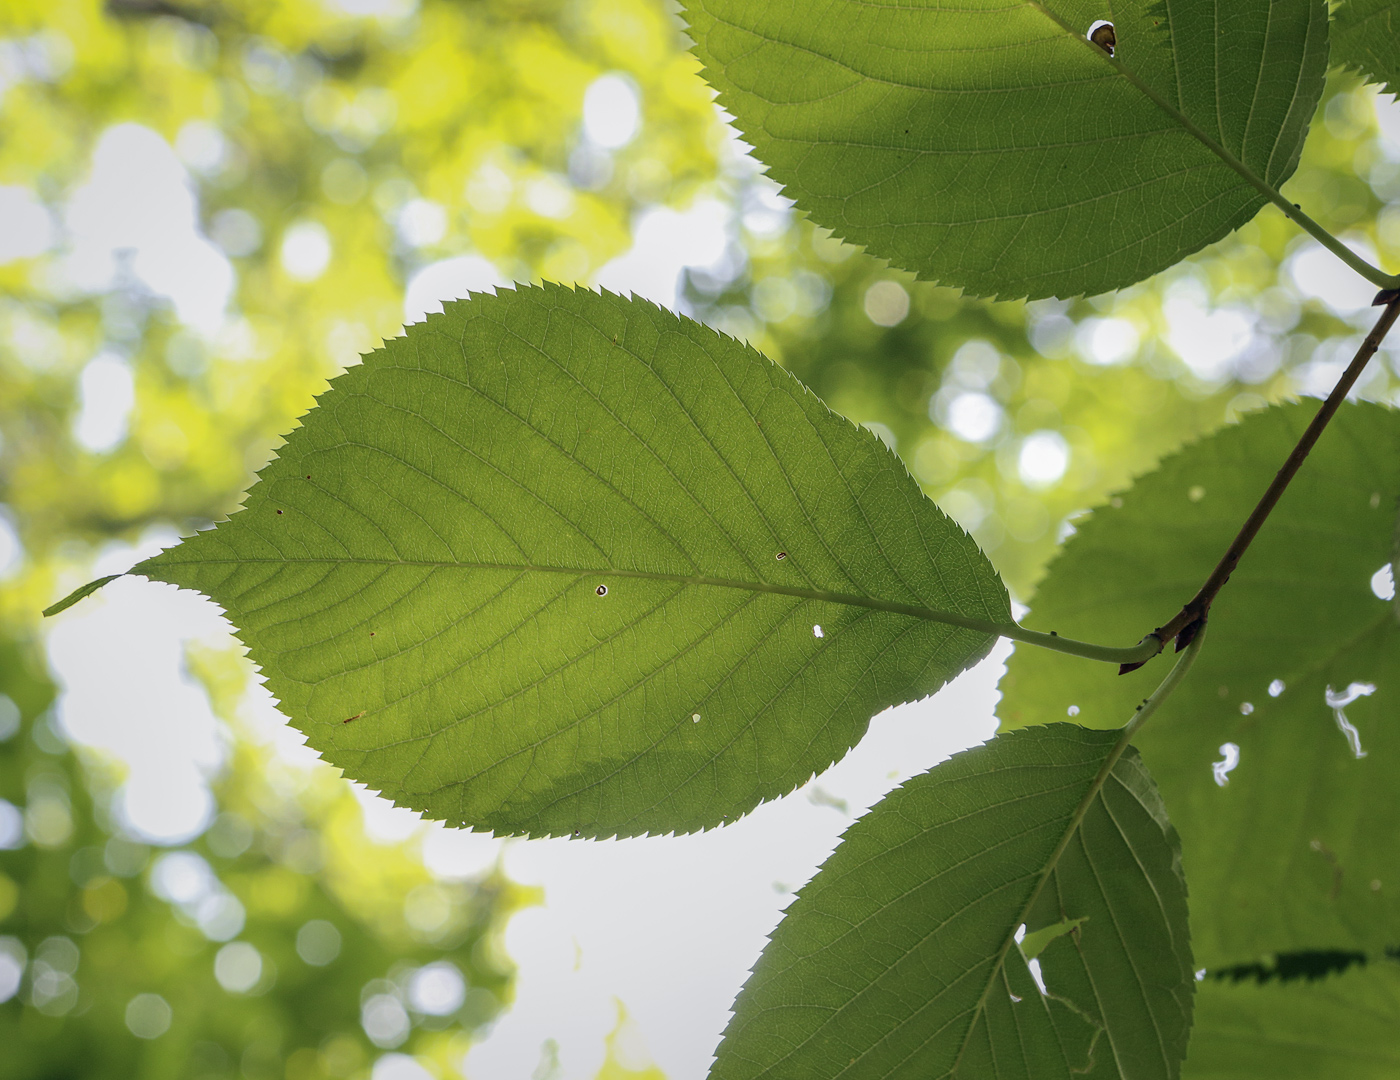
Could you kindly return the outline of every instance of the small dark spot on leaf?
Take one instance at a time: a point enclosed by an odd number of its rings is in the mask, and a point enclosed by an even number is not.
[[[601,597],[607,595],[608,591],[608,586],[599,584],[595,589],[596,595]]]
[[[279,508],[276,512],[279,515],[281,515],[285,512]]]
[[[304,477],[309,480],[313,477],[309,474],[308,474]]]
[[[370,630],[369,635],[370,636],[375,636],[376,632]]]
[[[1113,56],[1116,48],[1116,36],[1113,24],[1106,21],[1100,21],[1090,28],[1089,40],[1111,56]]]
[[[365,711],[362,710],[361,712],[349,717],[342,721],[343,724],[347,724],[360,718],[365,715]]]

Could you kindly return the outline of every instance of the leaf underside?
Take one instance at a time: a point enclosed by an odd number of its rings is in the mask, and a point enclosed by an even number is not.
[[[1137,740],[1182,837],[1192,889],[1192,940],[1199,964],[1213,971],[1278,953],[1341,949],[1377,955],[1395,944],[1400,918],[1400,841],[1393,824],[1400,816],[1400,706],[1400,628],[1394,603],[1378,596],[1372,578],[1391,561],[1400,478],[1400,414],[1378,405],[1344,405],[1212,607],[1211,638],[1190,675]],[[1312,401],[1261,412],[1177,454],[1079,527],[1041,586],[1027,622],[1068,635],[1090,627],[1100,636],[1127,636],[1164,623],[1199,586],[1239,526],[1241,510],[1258,498],[1317,407]],[[998,711],[1005,729],[1044,722],[1074,707],[1079,722],[1108,727],[1145,694],[1159,664],[1112,681],[1039,650],[1017,650],[1008,667]],[[1239,764],[1224,771],[1235,750]]]
[[[1131,750],[1117,762],[1056,866],[1055,854],[1112,751],[1118,735],[1061,724],[999,737],[903,784],[848,830],[841,844],[788,910],[740,995],[711,1075],[717,1080],[800,1076],[805,1078],[1070,1077],[1092,1066],[1096,1076],[1175,1077],[1185,1052],[1193,984],[1179,849],[1150,780]],[[1085,921],[1047,946],[1039,959],[1050,996],[1041,995],[1012,936],[1022,923],[1034,931],[1067,918]],[[1052,866],[1037,902],[1035,891]]]
[[[1292,174],[1323,84],[1327,62],[1327,9],[1323,0],[1140,0],[1111,4],[1081,0],[928,0],[918,4],[838,0],[684,0],[685,15],[708,81],[783,190],[821,226],[908,271],[982,295],[1005,297],[1092,294],[1131,284],[1172,265],[1243,224],[1263,205],[1264,197],[1187,128],[1188,123],[1275,189]],[[1084,35],[1101,17],[1113,19],[1117,40],[1116,61],[1142,83],[1137,85]],[[1187,119],[1185,123],[1153,100],[1143,85]]]
[[[229,521],[138,566],[134,572],[202,591],[223,606],[284,709],[312,745],[351,777],[435,818],[506,834],[627,835],[714,827],[800,785],[859,741],[875,711],[929,694],[987,653],[992,635],[860,605],[871,598],[1008,622],[1007,591],[973,541],[922,494],[902,464],[876,437],[835,415],[785,371],[741,344],[640,300],[547,286],[454,302],[334,381]]]
[[[1361,967],[1314,981],[1266,982],[1207,979],[1198,987],[1196,1019],[1189,1056],[1182,1074],[1190,1080],[1250,1080],[1297,1077],[1301,1080],[1391,1080],[1400,1074],[1400,963],[1383,957]]]
[[[1400,0],[1346,0],[1336,11],[1331,28],[1332,62],[1357,70],[1369,81],[1379,83],[1392,95],[1400,94]]]

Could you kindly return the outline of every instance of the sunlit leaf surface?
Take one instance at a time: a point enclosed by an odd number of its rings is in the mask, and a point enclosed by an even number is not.
[[[477,297],[419,325],[335,381],[229,522],[139,566],[135,572],[201,590],[224,606],[285,709],[327,759],[398,801],[449,821],[511,833],[602,835],[697,829],[730,821],[763,800],[788,792],[844,754],[879,709],[928,694],[987,652],[992,636],[869,606],[871,602],[926,606],[1002,622],[1010,617],[1005,589],[973,542],[922,495],[902,464],[875,437],[833,414],[785,371],[740,344],[643,301],[552,287]]]
[[[1400,639],[1389,571],[1400,482],[1400,416],[1377,405],[1349,405],[1338,414],[1212,608],[1210,638],[1188,679],[1136,740],[1182,836],[1192,898],[1192,937],[1198,960],[1207,968],[1252,962],[1262,955],[1308,949],[1355,949],[1371,954],[1394,944],[1400,913],[1399,849],[1393,824],[1400,813],[1400,728],[1395,723]],[[1197,589],[1317,408],[1310,401],[1258,413],[1170,458],[1121,497],[1121,506],[1097,510],[1067,545],[1036,596],[1028,623],[1068,635],[1091,627],[1109,639],[1133,639],[1166,621]],[[1162,659],[1124,678],[1033,650],[1018,650],[1011,660],[999,713],[1008,728],[1074,715],[1093,727],[1114,725],[1161,675]]]
[[[712,1075],[721,1080],[760,1077],[1068,1077],[1094,1067],[1093,1076],[1176,1077],[1190,1024],[1192,978],[1179,850],[1152,783],[1131,749],[1119,760],[1081,817],[1081,809],[1109,760],[1117,735],[1061,724],[999,737],[905,783],[848,830],[843,842],[787,912],[740,996]],[[1022,924],[1032,930],[1067,919],[1084,921],[1046,947],[1039,959],[1050,996],[1037,990],[1013,937]]]
[[[1327,10],[1322,0],[1183,0],[1167,5],[1148,0],[1112,5],[1066,0],[1026,3],[997,0],[924,4],[751,0],[688,0],[686,14],[708,80],[784,190],[820,224],[907,270],[984,295],[1036,297],[1100,292],[1143,279],[1225,235],[1255,215],[1265,198],[1206,144],[1213,142],[1242,167],[1277,187],[1292,173],[1326,73]],[[1114,57],[1085,38],[1094,22],[1112,14],[1117,44]]]

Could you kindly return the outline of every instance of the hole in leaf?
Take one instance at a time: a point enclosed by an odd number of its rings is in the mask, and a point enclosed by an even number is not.
[[[1254,705],[1250,702],[1241,702],[1239,709],[1240,713],[1246,716],[1251,715],[1254,711]]]
[[[1067,715],[1071,717],[1079,715],[1081,709],[1076,705],[1070,705],[1067,710]]]
[[[1277,698],[1285,691],[1286,685],[1284,681],[1280,679],[1273,679],[1268,686],[1268,692],[1271,697]]]
[[[819,638],[824,638],[824,632],[822,627],[818,624],[813,626],[814,637]]]
[[[1370,582],[1370,587],[1374,595],[1378,598],[1385,601],[1393,600],[1395,596],[1395,583],[1392,564],[1388,563],[1372,575]]]
[[[1227,786],[1229,782],[1229,773],[1237,767],[1240,759],[1240,750],[1236,744],[1227,742],[1219,747],[1218,752],[1224,756],[1221,761],[1212,763],[1212,771],[1215,782],[1221,787]]]
[[[1335,720],[1339,730],[1343,733],[1355,758],[1359,759],[1367,756],[1367,752],[1362,749],[1358,730],[1346,717],[1344,709],[1359,698],[1373,694],[1376,689],[1375,684],[1370,683],[1352,682],[1341,692],[1334,691],[1329,685],[1325,691],[1325,702],[1333,710]]]
[[[1092,24],[1087,35],[1089,40],[1111,56],[1115,54],[1116,42],[1116,36],[1114,25],[1106,20],[1099,20]]]
[[[785,560],[787,557],[787,553],[784,551],[780,551],[775,556],[776,560],[781,561]]]

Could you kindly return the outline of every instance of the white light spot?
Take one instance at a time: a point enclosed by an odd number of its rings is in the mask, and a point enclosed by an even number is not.
[[[210,238],[230,257],[242,257],[255,253],[262,246],[262,227],[258,219],[248,211],[238,208],[227,208],[216,213],[210,221]]]
[[[310,966],[326,966],[337,958],[341,948],[342,938],[337,928],[327,920],[310,920],[299,929],[296,939],[296,950],[300,958]]]
[[[439,961],[418,969],[409,980],[407,992],[409,1006],[419,1013],[437,1016],[446,1016],[460,1008],[465,1001],[466,987],[462,974],[456,966],[447,961]]]
[[[1370,580],[1370,586],[1373,593],[1377,598],[1386,601],[1394,600],[1395,595],[1395,584],[1392,565],[1388,563],[1373,574]]]
[[[178,132],[175,143],[175,152],[182,162],[193,172],[208,176],[218,173],[227,159],[228,147],[226,138],[218,127],[205,121],[196,120],[185,123]]]
[[[819,638],[824,638],[824,633],[823,628],[818,624],[813,626],[814,637]]]
[[[51,214],[28,187],[4,185],[0,187],[0,222],[4,222],[4,228],[0,230],[0,265],[19,258],[31,258],[43,254],[53,246],[55,239],[55,227]]]
[[[402,1053],[389,1053],[381,1056],[375,1063],[371,1071],[370,1080],[435,1080],[435,1074],[429,1071],[413,1057]]]
[[[979,443],[992,438],[1001,428],[1003,417],[1002,409],[996,400],[983,393],[964,393],[959,395],[948,404],[947,425],[958,436],[966,442]]]
[[[202,900],[195,911],[195,919],[202,933],[211,941],[228,941],[242,932],[246,921],[245,911],[240,901],[230,893],[221,891]]]
[[[867,288],[864,299],[864,309],[868,317],[877,325],[887,327],[896,326],[907,317],[910,307],[910,298],[908,293],[899,282],[886,280],[877,282]]]
[[[1067,468],[1070,458],[1070,448],[1060,432],[1046,429],[1034,432],[1023,441],[1018,460],[1018,469],[1021,480],[1029,486],[1040,487],[1052,485],[1060,480]]]
[[[0,1003],[7,1001],[17,993],[20,987],[27,959],[26,951],[22,943],[14,936],[2,936],[0,940]]]
[[[197,200],[190,177],[169,144],[155,131],[132,122],[106,128],[93,149],[91,178],[74,192],[64,213],[69,245],[55,270],[58,278],[75,290],[94,293],[110,290],[132,274],[157,294],[170,299],[181,322],[211,336],[218,332],[235,283],[234,270],[222,253],[200,232]]]
[[[1163,304],[1163,311],[1168,323],[1167,341],[1194,374],[1202,380],[1217,381],[1229,377],[1234,360],[1244,353],[1253,339],[1256,316],[1244,308],[1210,308],[1208,294],[1200,282],[1188,279],[1170,286]]]
[[[1227,786],[1229,782],[1229,773],[1236,768],[1240,760],[1240,749],[1236,744],[1227,742],[1219,747],[1219,752],[1224,756],[1221,761],[1212,763],[1212,772],[1216,784],[1221,787]]]
[[[585,132],[590,140],[599,146],[610,149],[617,149],[629,144],[636,136],[641,126],[641,118],[639,94],[631,79],[622,74],[606,74],[593,81],[585,91],[583,103],[583,119]]]
[[[409,280],[404,297],[404,319],[409,324],[422,321],[428,314],[442,313],[444,301],[466,298],[472,292],[490,292],[507,283],[493,263],[478,255],[463,255],[432,263],[419,270]]]
[[[1080,713],[1080,707],[1077,705],[1070,705],[1067,710],[1067,715],[1071,717],[1078,716]]]
[[[20,729],[22,717],[19,708],[8,695],[0,693],[0,742],[5,742],[16,734]],[[3,547],[4,541],[4,519],[0,516],[0,575],[3,575],[6,564],[6,553]]]
[[[373,994],[364,1002],[361,1012],[361,1024],[366,1034],[374,1044],[383,1048],[393,1048],[403,1043],[410,1031],[410,1020],[404,1007],[396,997],[389,994]]]
[[[280,255],[282,265],[288,274],[298,280],[309,282],[319,278],[329,264],[332,253],[332,246],[329,234],[322,224],[312,221],[301,221],[290,226],[284,234]]]
[[[260,982],[263,971],[262,957],[256,948],[248,942],[233,942],[220,949],[215,958],[214,969],[215,977],[224,990],[230,993],[248,993]]]
[[[1354,756],[1359,759],[1367,756],[1367,752],[1362,749],[1358,730],[1346,717],[1344,709],[1361,697],[1373,694],[1376,689],[1375,684],[1370,683],[1352,682],[1343,692],[1336,692],[1329,685],[1325,691],[1325,702],[1334,712],[1334,717],[1339,730],[1343,733]]]
[[[1247,701],[1240,703],[1239,710],[1242,715],[1248,716],[1252,714],[1255,708],[1252,703]]]
[[[81,410],[74,424],[73,435],[78,443],[94,453],[108,453],[122,442],[127,434],[129,414],[134,404],[134,382],[130,367],[124,358],[112,352],[101,352],[85,366],[80,378]]]
[[[1354,314],[1370,307],[1375,288],[1351,268],[1339,264],[1336,256],[1315,242],[1309,242],[1287,261],[1286,270],[1297,292],[1306,298],[1317,299],[1338,315]],[[1346,237],[1343,242],[1361,257],[1374,264],[1379,260],[1369,244]]]
[[[1200,485],[1193,485],[1187,492],[1187,499],[1193,503],[1198,503],[1206,496],[1206,489]]]
[[[698,723],[701,721],[702,717],[700,713],[694,713],[691,718],[693,723]]]
[[[1126,320],[1117,318],[1098,319],[1090,318],[1081,323],[1076,333],[1076,341],[1080,351],[1089,362],[1102,366],[1117,365],[1129,360],[1137,353],[1140,343],[1140,335],[1134,325]]]
[[[24,547],[9,513],[0,507],[0,581],[6,580],[16,574],[21,569],[24,558]],[[7,708],[0,702],[0,741],[4,741],[13,735],[19,726],[18,712],[11,701]],[[5,697],[4,701],[11,700]]]
[[[150,1040],[157,1038],[165,1033],[170,1027],[173,1015],[170,1005],[160,995],[145,993],[136,996],[129,1002],[125,1011],[125,1022],[131,1033],[139,1038]]]
[[[25,837],[23,813],[9,800],[0,799],[0,851],[18,849],[24,842]]]
[[[633,246],[628,252],[610,261],[597,271],[595,284],[624,295],[631,292],[671,309],[676,308],[680,272],[686,267],[709,268],[725,259],[733,231],[732,207],[715,199],[699,199],[683,213],[667,207],[654,207],[641,212],[633,222]]]
[[[178,851],[164,855],[158,859],[151,871],[151,889],[159,898],[181,906],[194,905],[217,888],[217,880],[205,859],[193,852]]]
[[[1271,697],[1277,698],[1285,691],[1286,685],[1284,681],[1280,679],[1273,679],[1268,686],[1268,692]]]
[[[427,199],[415,198],[404,204],[397,215],[396,226],[399,235],[404,242],[414,247],[422,247],[436,243],[442,239],[447,232],[448,220],[446,210],[440,204]]]

